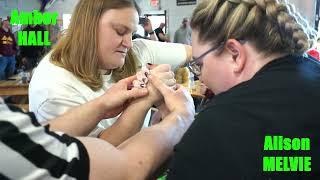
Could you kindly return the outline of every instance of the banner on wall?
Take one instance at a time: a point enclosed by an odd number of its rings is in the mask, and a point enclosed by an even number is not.
[[[177,6],[186,5],[195,5],[197,2],[197,0],[177,0]]]

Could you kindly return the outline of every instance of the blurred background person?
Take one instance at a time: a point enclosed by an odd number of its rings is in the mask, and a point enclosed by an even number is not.
[[[35,45],[33,46],[20,46],[20,56],[22,63],[22,64],[25,68],[25,70],[30,70],[36,67],[42,57],[45,53],[46,46],[39,46]],[[40,31],[42,32],[42,37],[44,37],[44,33],[45,29],[43,26],[39,25],[27,25],[22,31],[28,32],[33,31],[35,32]]]
[[[13,75],[15,71],[16,62],[15,55],[16,57],[17,48],[17,44],[13,33],[12,32],[11,33],[9,20],[4,20],[1,27],[0,32],[0,80],[4,80]]]
[[[174,43],[180,43],[184,44],[191,45],[191,37],[192,31],[189,24],[189,18],[185,17],[184,19],[183,17],[182,24],[179,29],[175,32],[174,39]]]
[[[142,26],[144,33],[144,35],[138,34],[137,32],[135,33],[134,34],[132,38],[133,40],[139,38],[147,39],[151,40],[158,41],[158,39],[155,34],[153,30],[152,25],[150,19],[149,19],[146,17],[140,17],[139,20],[139,24],[141,28]]]
[[[315,60],[320,60],[320,46],[319,48],[320,44],[320,36],[315,43],[314,41],[312,48],[307,51],[308,55],[312,56],[310,57],[317,59]]]
[[[170,40],[166,35],[163,30],[164,26],[165,28],[165,23],[160,23],[159,27],[154,30],[155,33],[159,41],[164,42],[170,42]]]

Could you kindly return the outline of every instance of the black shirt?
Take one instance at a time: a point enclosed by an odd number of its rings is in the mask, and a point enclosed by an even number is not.
[[[159,36],[159,35],[161,32],[164,36],[164,33],[162,29],[162,28],[159,27],[154,30],[154,31],[159,41],[164,42],[166,41],[164,40],[162,40]]]
[[[218,179],[216,180],[242,179],[316,179],[320,177],[320,150],[319,146],[320,140],[320,67],[319,63],[310,59],[296,56],[286,56],[286,57],[275,60],[264,66],[251,80],[242,83],[221,94],[217,95],[197,117],[180,142],[175,148],[175,153],[169,171],[168,179],[180,180],[193,179]],[[263,164],[262,160],[264,156],[311,156],[312,172],[263,172]],[[264,138],[268,135],[276,135],[293,138],[294,137],[309,137],[311,142],[311,151],[264,151]]]
[[[41,57],[43,55],[44,51],[44,46],[20,46],[20,53],[22,57],[33,58],[37,59]],[[45,29],[43,26],[37,25],[36,25],[33,27],[29,25],[22,30],[28,32],[33,31],[37,32],[38,31],[42,31],[42,38],[44,37],[44,33]]]

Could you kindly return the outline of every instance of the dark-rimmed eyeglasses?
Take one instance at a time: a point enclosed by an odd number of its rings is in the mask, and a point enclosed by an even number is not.
[[[196,76],[200,76],[201,72],[201,68],[203,59],[206,55],[213,51],[218,49],[224,46],[224,41],[223,43],[221,43],[217,46],[213,46],[215,47],[211,48],[199,56],[200,57],[194,58],[193,56],[193,59],[189,62],[188,62],[186,66],[187,66],[190,71]]]
[[[193,58],[190,62],[188,62],[186,66],[187,66],[190,71],[196,76],[200,76],[201,74],[201,69],[203,62],[203,58],[208,54],[213,51],[217,50],[225,46],[225,42],[223,42],[219,44],[218,45],[211,48],[202,54],[198,57],[197,58]],[[240,40],[236,39],[240,44],[244,44],[245,42],[245,40]]]

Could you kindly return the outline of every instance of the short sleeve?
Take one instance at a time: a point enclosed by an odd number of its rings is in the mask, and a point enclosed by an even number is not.
[[[40,105],[35,111],[37,117],[39,122],[45,122],[49,120],[53,119],[61,115],[73,107],[75,107],[85,103],[85,101],[80,98],[72,97],[59,97],[53,98],[55,97],[48,99],[47,99],[41,104]]]
[[[58,98],[53,98],[55,99],[48,99],[43,103],[41,105],[37,110],[36,113],[37,118],[39,118],[38,122],[45,122],[49,120],[51,120],[63,114],[67,111],[73,107],[75,107],[86,103],[84,100],[82,103],[76,100],[76,98],[71,98],[65,99],[67,98],[62,99]],[[98,123],[96,127],[92,130],[88,136],[93,137],[98,137],[99,134],[105,129],[101,123]]]
[[[143,67],[145,65],[148,63],[157,64],[171,64],[173,70],[180,66],[184,64],[187,58],[187,54],[186,52],[185,45],[176,43],[170,43],[141,39],[137,39],[133,41],[133,45],[132,49],[135,54]]]

